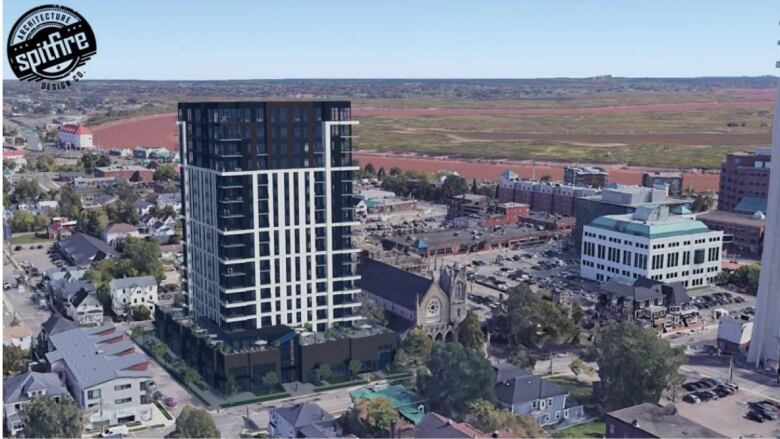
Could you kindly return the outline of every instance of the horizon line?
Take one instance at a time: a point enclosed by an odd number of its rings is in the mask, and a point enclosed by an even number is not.
[[[493,81],[502,80],[573,80],[606,79],[653,80],[676,79],[737,79],[780,78],[780,76],[770,74],[758,75],[724,75],[720,76],[714,75],[692,76],[613,76],[605,73],[605,75],[587,76],[578,77],[570,76],[530,77],[299,77],[277,78],[232,78],[210,79],[144,79],[122,78],[98,78],[82,79],[78,82],[105,81],[172,82],[176,81],[199,82],[230,81],[291,81],[295,80],[314,81],[324,81],[363,80],[367,81],[376,80],[411,80],[424,81],[489,80]],[[16,78],[9,79],[3,78],[3,82],[30,82],[20,80]]]

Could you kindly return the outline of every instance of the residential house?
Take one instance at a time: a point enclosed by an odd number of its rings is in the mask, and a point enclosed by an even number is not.
[[[171,244],[161,245],[160,248],[161,254],[161,258],[167,260],[174,260],[182,254],[183,248],[182,244]]]
[[[333,438],[342,436],[342,430],[336,419],[318,405],[310,402],[305,402],[289,406],[272,409],[269,413],[268,432],[271,437],[288,439],[297,438]]]
[[[107,194],[99,194],[101,195],[94,196],[90,195],[82,197],[82,207],[86,209],[96,208],[101,207],[105,207],[112,204],[119,202],[119,197],[115,195]]]
[[[673,404],[664,407],[651,403],[644,403],[605,414],[606,432],[606,438],[718,438],[726,437],[704,426],[679,415]]]
[[[135,307],[142,304],[148,308],[153,316],[158,297],[158,288],[156,280],[153,276],[141,276],[139,277],[131,277],[118,279],[114,279],[109,282],[109,287],[112,300],[112,308],[115,314],[119,316],[125,316]]]
[[[105,258],[118,259],[121,255],[106,243],[98,239],[83,233],[73,233],[69,238],[56,242],[55,247],[66,261],[73,265],[84,267],[90,266],[94,263]]]
[[[15,326],[3,327],[3,346],[16,346],[28,351],[32,345],[32,332],[27,324],[22,321],[22,322]]]
[[[22,413],[25,405],[40,396],[52,396],[55,401],[59,402],[62,397],[68,395],[68,391],[56,373],[41,373],[28,370],[18,375],[5,378],[3,384],[4,416],[5,431],[12,436],[17,436],[24,428]]]
[[[69,237],[75,231],[78,224],[78,220],[70,220],[66,217],[53,217],[47,229],[49,239],[63,239]]]
[[[157,202],[157,206],[161,209],[170,206],[174,208],[177,212],[181,210],[181,195],[177,193],[164,193],[158,195]]]
[[[457,422],[440,414],[431,412],[426,415],[419,424],[415,425],[408,434],[404,431],[397,435],[401,437],[428,438],[434,439],[439,438],[451,438],[455,439],[464,438],[511,438],[515,435],[508,429],[493,431],[489,433],[484,432],[465,422]]]
[[[505,408],[518,415],[532,416],[541,427],[561,423],[566,423],[584,416],[584,408],[569,397],[569,392],[556,384],[537,376],[526,370],[505,363],[496,366],[496,378],[494,389],[500,408]]]
[[[103,324],[103,307],[96,295],[96,289],[93,283],[88,281],[80,280],[65,284],[60,293],[59,299],[61,307],[65,314],[74,321],[83,326],[93,326]]]
[[[153,205],[153,204],[145,200],[141,199],[137,200],[133,204],[140,216],[148,215]]]
[[[111,245],[116,244],[125,240],[129,237],[141,237],[137,227],[126,223],[119,223],[117,224],[112,224],[105,228],[102,233],[102,237],[103,241]]]
[[[150,215],[142,216],[139,226],[140,231],[148,235],[159,242],[164,243],[170,241],[175,234],[176,220],[173,216],[167,216],[163,218],[157,218]]]
[[[110,323],[105,323],[100,326],[88,328],[84,327],[65,329],[47,336],[47,345],[48,351],[45,355],[45,361],[51,371],[56,372],[65,383],[76,403],[86,414],[86,428],[98,428],[137,421],[151,421],[153,412],[152,395],[156,387],[148,368],[149,359],[141,352],[137,351],[134,343]]]
[[[644,277],[640,277],[627,284],[625,280],[613,279],[601,286],[600,299],[601,305],[612,312],[627,319],[639,319],[649,321],[656,325],[668,320],[675,325],[688,325],[698,321],[699,315],[698,311],[691,306],[691,300],[686,289],[681,282],[666,283]]]

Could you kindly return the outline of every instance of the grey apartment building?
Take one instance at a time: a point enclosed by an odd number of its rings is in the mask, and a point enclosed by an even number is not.
[[[352,187],[353,173],[359,168],[352,163],[352,125],[350,103],[345,101],[203,102],[180,103],[178,107],[184,228],[184,285],[189,315],[196,319],[207,319],[225,333],[243,333],[281,325],[292,327],[311,326],[312,331],[320,331],[358,319],[355,281],[358,250],[352,247],[351,228],[355,225]]]

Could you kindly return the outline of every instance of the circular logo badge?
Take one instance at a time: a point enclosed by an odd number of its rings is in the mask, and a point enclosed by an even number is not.
[[[11,69],[20,80],[42,82],[42,88],[66,88],[70,86],[70,81],[78,81],[84,76],[83,65],[96,54],[97,46],[95,36],[88,22],[77,12],[67,7],[59,5],[46,5],[34,8],[17,20],[11,30],[8,41],[7,52]]]

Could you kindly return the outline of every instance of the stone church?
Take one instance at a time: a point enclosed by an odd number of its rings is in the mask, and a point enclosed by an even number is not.
[[[385,310],[389,320],[389,327],[404,336],[407,332],[416,327],[422,328],[436,341],[457,341],[457,327],[465,318],[467,310],[467,282],[465,270],[457,266],[443,266],[436,275],[429,278],[405,271],[370,258],[364,258],[359,265],[360,280],[357,285],[374,301]]]

